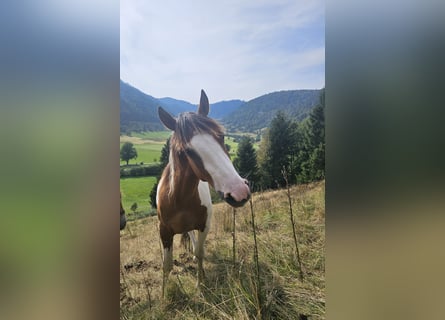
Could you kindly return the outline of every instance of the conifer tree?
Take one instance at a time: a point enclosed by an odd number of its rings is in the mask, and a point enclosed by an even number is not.
[[[257,154],[258,171],[259,177],[259,183],[262,189],[268,189],[272,183],[272,179],[268,171],[267,172],[267,167],[266,162],[268,162],[270,158],[269,154],[270,150],[269,128],[267,128],[263,131],[259,146]]]
[[[248,180],[251,186],[254,189],[258,188],[258,172],[257,157],[255,149],[254,150],[252,139],[247,136],[242,137],[238,146],[236,159],[235,157],[234,161],[234,165],[240,175]]]
[[[287,117],[285,113],[279,110],[271,122],[269,129],[267,145],[262,145],[268,149],[262,150],[261,163],[260,163],[262,178],[262,184],[263,188],[275,188],[286,185],[282,172],[285,168],[288,177],[289,183],[295,183],[295,175],[293,171],[294,166],[293,163],[296,158],[296,144],[297,140],[296,129],[297,128],[296,123]]]
[[[302,136],[302,142],[299,149],[300,149],[298,158],[300,166],[298,177],[300,182],[307,182],[324,179],[325,175],[325,120],[324,113],[325,105],[324,90],[322,90],[320,97],[320,103],[311,112],[306,122],[301,126]]]
[[[165,168],[169,161],[170,147],[170,138],[168,138],[161,151],[160,161],[162,170]]]

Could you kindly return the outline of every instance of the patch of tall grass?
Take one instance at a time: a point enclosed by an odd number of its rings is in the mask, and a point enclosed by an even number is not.
[[[325,319],[324,242],[324,182],[307,185],[290,187],[290,191],[295,219],[295,230],[298,240],[304,279],[299,279],[300,267],[295,257],[295,248],[292,226],[289,219],[289,205],[287,201],[287,189],[254,194],[252,206],[256,222],[253,226],[249,204],[236,210],[235,230],[236,234],[236,260],[233,262],[233,211],[227,204],[221,203],[214,206],[214,217],[206,245],[206,253],[204,265],[206,277],[200,291],[195,287],[197,266],[193,263],[192,255],[179,246],[179,235],[174,244],[174,268],[170,276],[166,290],[166,297],[162,301],[160,289],[162,281],[162,255],[159,247],[158,222],[156,216],[131,222],[133,237],[125,230],[121,235],[121,262],[124,267],[142,261],[145,267],[138,271],[131,269],[125,271],[125,283],[121,278],[121,319],[311,319]],[[255,245],[258,251],[258,268],[254,257]],[[257,241],[253,240],[253,230],[255,230]]]

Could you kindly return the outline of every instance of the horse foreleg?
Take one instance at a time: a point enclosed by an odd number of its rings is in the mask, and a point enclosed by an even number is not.
[[[197,287],[199,287],[200,283],[204,280],[205,274],[203,267],[204,249],[204,245],[208,232],[208,228],[205,228],[203,232],[199,231],[198,234],[198,240],[195,248],[195,252],[194,253],[198,263],[198,276]]]
[[[164,248],[163,263],[163,279],[162,294],[164,298],[165,288],[168,278],[169,274],[171,271],[173,267],[172,251],[172,247],[168,248]]]
[[[200,181],[199,186],[198,184],[199,196],[201,201],[201,205],[205,207],[206,209],[205,226],[203,230],[198,230],[198,240],[196,244],[194,252],[196,257],[198,261],[198,279],[197,284],[198,288],[205,276],[203,267],[204,249],[204,244],[208,233],[210,228],[212,216],[212,205],[209,187],[207,182]]]
[[[160,233],[163,246],[164,250],[163,251],[163,275],[162,294],[163,298],[165,295],[165,289],[169,274],[173,267],[173,256],[172,252],[173,246],[173,235],[169,234],[161,225],[160,228]]]
[[[192,245],[192,250],[193,250],[192,252],[194,253],[196,249],[196,245],[195,232],[192,230],[193,231],[189,231],[188,234],[190,238]]]

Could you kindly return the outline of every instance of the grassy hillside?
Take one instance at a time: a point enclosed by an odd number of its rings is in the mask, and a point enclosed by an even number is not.
[[[253,194],[253,201],[258,249],[259,273],[260,282],[258,284],[254,259],[254,245],[250,209],[249,204],[236,211],[236,243],[235,248],[236,258],[233,262],[232,217],[232,210],[226,203],[214,204],[214,216],[210,233],[206,242],[206,258],[204,262],[206,278],[200,294],[195,287],[197,267],[192,258],[191,254],[179,246],[180,235],[175,237],[174,248],[174,267],[169,279],[165,300],[161,301],[162,269],[162,255],[158,232],[158,217],[149,217],[128,223],[129,228],[121,232],[121,319],[258,319],[259,309],[264,319],[306,319],[325,319],[324,245],[325,241],[324,232],[324,182],[290,188],[296,222],[296,231],[302,263],[303,281],[299,278],[300,272],[296,258],[292,229],[289,217],[289,205],[285,190]]]

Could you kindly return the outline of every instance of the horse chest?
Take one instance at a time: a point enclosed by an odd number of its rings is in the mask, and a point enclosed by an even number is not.
[[[168,219],[167,223],[175,234],[179,234],[185,232],[193,230],[198,230],[203,231],[206,225],[207,215],[207,211],[206,207],[200,205],[199,207],[184,208],[184,207],[172,213]]]

